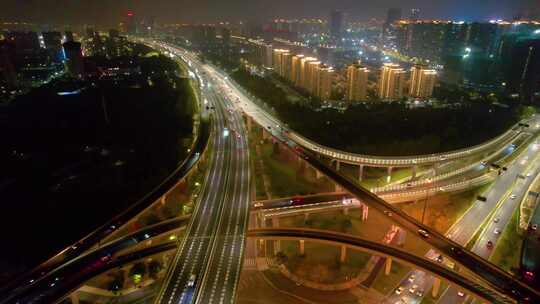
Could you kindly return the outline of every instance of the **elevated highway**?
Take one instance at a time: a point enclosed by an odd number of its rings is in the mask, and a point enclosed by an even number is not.
[[[351,235],[324,230],[295,228],[266,228],[262,229],[253,229],[249,230],[247,236],[258,239],[267,240],[289,240],[325,243],[332,245],[341,246],[345,245],[346,247],[367,252],[374,255],[395,259],[411,267],[420,269],[437,277],[445,279],[449,282],[475,295],[483,301],[491,303],[513,303],[512,299],[504,294],[504,290],[499,290],[485,287],[480,284],[473,278],[464,277],[463,274],[457,273],[441,264],[435,263],[431,260],[406,252],[397,248],[376,242],[358,238]]]
[[[315,153],[298,148],[295,142],[286,137],[287,133],[279,131],[277,127],[272,129],[276,122],[265,114],[260,114],[258,107],[237,88],[227,76],[211,67],[207,66],[206,72],[211,76],[220,80],[220,84],[233,95],[237,97],[237,107],[241,109],[256,122],[271,133],[271,135],[284,143],[301,158],[305,160],[314,168],[329,178],[360,201],[384,214],[392,214],[392,220],[402,228],[412,233],[427,232],[428,237],[424,238],[427,243],[443,254],[457,261],[480,276],[502,292],[520,301],[540,302],[540,292],[532,288],[523,282],[505,272],[496,266],[482,259],[429,227],[420,223],[397,208],[361,187],[354,182],[341,174],[318,158]],[[192,56],[190,60],[196,60]]]
[[[26,285],[7,294],[0,300],[1,304],[14,303],[42,303],[47,304],[54,303],[71,292],[71,290],[99,273],[142,257],[164,251],[173,249],[177,246],[176,231],[186,226],[189,221],[189,217],[180,217],[150,226],[108,243],[98,248],[88,251],[49,271],[30,285]],[[137,246],[142,246],[137,250],[132,249]],[[146,246],[151,239],[150,245]],[[160,236],[162,240],[157,240]]]
[[[180,182],[192,172],[196,168],[199,161],[204,156],[209,139],[212,125],[209,120],[203,115],[198,128],[197,135],[188,156],[163,182],[156,186],[146,195],[134,203],[127,209],[91,232],[81,239],[65,248],[55,255],[28,272],[13,280],[0,288],[0,295],[13,292],[32,284],[42,276],[46,274],[53,269],[72,259],[77,257],[92,248],[98,246],[117,231],[124,225],[154,203],[158,202],[168,195],[172,188]]]

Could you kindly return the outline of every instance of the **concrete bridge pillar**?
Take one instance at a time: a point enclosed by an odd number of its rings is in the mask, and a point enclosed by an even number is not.
[[[72,304],[79,304],[79,295],[77,291],[76,291],[72,293],[71,293],[69,297],[71,301]]]
[[[257,219],[258,217],[259,225],[261,228],[265,228],[266,226],[266,219],[262,211],[259,211],[258,214]]]
[[[281,251],[281,247],[280,244],[281,246],[280,240],[274,240],[274,245],[273,243],[274,251],[274,255],[278,255],[276,254]]]
[[[307,222],[309,219],[309,213],[307,212],[305,213],[304,214],[304,222]]]
[[[253,131],[252,130],[252,123],[253,125],[252,118],[250,116],[246,116],[247,120],[246,123],[248,131],[249,132]]]
[[[343,245],[341,246],[340,255],[340,262],[343,263],[346,261],[347,255],[347,247]]]
[[[342,189],[341,185],[337,184],[335,184],[335,192],[341,192],[343,191],[343,187]]]
[[[336,171],[340,171],[340,163],[337,159],[336,162]]]
[[[316,179],[319,179],[323,177],[323,175],[319,170],[315,169],[316,177]]]
[[[349,208],[343,208],[342,211],[344,215],[348,215],[349,213]]]
[[[392,171],[393,171],[393,167],[388,167],[387,170],[387,181],[388,183],[391,179]]]
[[[363,178],[363,173],[364,165],[359,165],[359,176],[358,181],[361,182]]]
[[[305,241],[303,240],[299,240],[299,247],[300,255],[304,255],[305,253]]]
[[[264,128],[263,127],[262,135],[264,140],[265,140],[271,137],[271,135],[269,131]]]
[[[417,170],[417,165],[416,165],[412,167],[412,171],[411,175],[412,179],[416,178]]]
[[[279,228],[279,218],[277,217],[272,217],[272,227],[275,228]]]
[[[432,296],[433,298],[437,298],[439,293],[441,282],[441,280],[439,278],[435,277],[432,289]]]
[[[280,240],[275,240],[274,243],[274,255],[281,251],[281,244]],[[272,227],[275,228],[279,228],[279,218],[277,217],[272,217]]]
[[[389,275],[391,271],[392,261],[393,260],[389,257],[387,257],[385,261],[385,275]]]
[[[161,205],[165,205],[166,201],[166,197],[164,194],[160,199],[160,203]]]
[[[368,220],[369,210],[369,206],[363,203],[361,203],[362,209],[361,207],[362,215],[361,219],[362,221],[366,221]]]

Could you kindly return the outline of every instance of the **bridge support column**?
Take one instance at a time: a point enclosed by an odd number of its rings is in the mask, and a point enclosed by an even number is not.
[[[281,251],[281,244],[280,240],[274,240],[274,255]],[[279,218],[277,217],[272,217],[272,227],[275,228],[279,228]]]
[[[71,293],[69,297],[71,301],[72,304],[79,304],[79,295],[77,291],[76,291],[72,293]]]
[[[343,191],[343,187],[342,189],[341,185],[337,184],[335,184],[335,192],[341,192]]]
[[[270,138],[270,132],[264,128],[262,130],[263,140],[265,140],[269,138]]]
[[[266,219],[262,211],[259,211],[258,214],[257,218],[258,218],[259,223],[259,227],[264,228],[266,227]]]
[[[343,245],[341,246],[340,255],[340,262],[343,263],[346,261],[347,255],[347,247]]]
[[[309,213],[307,212],[305,213],[304,214],[304,222],[307,222],[309,219]]]
[[[435,277],[432,289],[432,296],[433,298],[437,298],[439,293],[441,282],[441,280],[439,278]]]
[[[272,227],[275,228],[279,228],[279,218],[277,217],[272,217]]]
[[[361,182],[363,178],[363,173],[364,165],[359,165],[359,176],[358,181]]]
[[[387,170],[387,181],[388,183],[391,179],[392,171],[393,171],[393,167],[388,167]]]
[[[336,161],[336,170],[339,171],[340,171],[340,163],[337,159]]]
[[[412,167],[412,171],[411,175],[412,179],[416,178],[417,170],[417,165],[416,165]]]
[[[316,179],[319,179],[323,177],[323,175],[319,170],[315,169],[314,168],[316,175]]]
[[[305,253],[305,241],[303,240],[299,240],[299,247],[300,255],[304,255]]]
[[[387,257],[385,261],[385,275],[389,275],[391,271],[392,261],[393,260],[389,257]]]
[[[349,213],[349,208],[343,208],[342,211],[344,215],[348,215]]]
[[[246,116],[247,119],[246,122],[248,132],[251,132],[252,130],[252,118],[250,116]]]
[[[276,254],[281,251],[281,247],[280,244],[281,246],[280,240],[274,240],[274,245],[273,243],[274,251],[274,255],[278,255]]]
[[[165,205],[166,201],[166,197],[164,194],[160,199],[160,203],[161,205]]]

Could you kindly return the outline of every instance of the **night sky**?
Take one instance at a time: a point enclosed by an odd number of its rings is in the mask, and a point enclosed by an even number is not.
[[[520,12],[533,8],[538,11],[540,7],[540,0],[414,0],[408,1],[396,0],[235,0],[0,0],[0,21],[28,21],[37,23],[78,24],[90,24],[113,25],[118,23],[121,17],[130,9],[140,16],[155,16],[157,21],[162,23],[179,22],[210,22],[222,20],[231,21],[251,19],[262,20],[278,17],[290,18],[301,17],[326,17],[331,10],[340,9],[348,12],[352,19],[364,20],[373,17],[383,17],[388,7],[402,7],[406,18],[409,9],[414,7],[421,8],[421,18],[440,18],[460,20],[479,20],[511,18]]]

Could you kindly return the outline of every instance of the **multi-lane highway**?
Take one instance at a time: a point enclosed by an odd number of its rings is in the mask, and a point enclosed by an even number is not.
[[[29,285],[8,294],[0,300],[1,304],[14,303],[54,303],[66,295],[80,284],[97,274],[113,267],[120,261],[129,261],[143,256],[171,249],[176,246],[176,230],[186,226],[189,221],[189,217],[179,217],[156,224],[139,230],[133,233],[115,240],[100,247],[89,251],[50,271]]]
[[[487,242],[491,239],[494,249],[497,239],[493,232],[497,228],[502,231],[517,204],[526,191],[526,185],[531,182],[537,172],[538,163],[534,161],[538,154],[538,145],[534,141],[511,164],[507,165],[508,170],[498,177],[490,188],[483,195],[487,198],[485,202],[477,200],[447,232],[445,236],[464,246],[468,243],[485,220],[491,221],[474,247],[473,251],[486,259],[492,250],[487,248]],[[427,277],[424,272],[414,270],[403,279],[399,286],[403,286],[407,290],[413,285],[418,285],[420,289],[429,290],[433,282],[432,277]],[[465,300],[466,294],[450,287],[439,300],[443,303],[459,303]],[[421,298],[414,294],[407,293],[399,295],[393,293],[388,297],[391,303],[403,300],[409,303],[419,303]],[[439,255],[432,250],[426,255],[432,258]],[[410,276],[414,276],[415,280],[409,280]],[[519,175],[525,177],[525,179],[517,177]],[[510,197],[515,194],[514,200]]]
[[[165,304],[190,303],[232,303],[241,266],[245,231],[247,223],[249,203],[249,166],[247,144],[241,115],[230,109],[221,87],[202,75],[205,67],[196,61],[188,59],[182,50],[169,48],[170,52],[185,59],[199,79],[202,87],[202,97],[208,107],[213,113],[214,126],[213,139],[214,143],[212,153],[214,158],[212,162],[198,202],[187,230],[187,236],[177,251],[156,302]],[[162,45],[152,45],[158,48],[165,47]]]
[[[298,155],[306,160],[310,165],[324,174],[362,201],[379,211],[393,214],[392,219],[399,225],[410,232],[415,233],[420,230],[429,231],[429,237],[424,238],[428,243],[445,255],[450,257],[480,276],[490,284],[512,297],[523,300],[530,299],[540,299],[540,293],[506,273],[492,264],[465,250],[458,244],[441,235],[432,229],[414,220],[398,209],[381,200],[364,189],[358,187],[355,183],[344,177],[317,158],[313,153],[296,148],[296,144],[286,136],[286,132],[281,132],[281,125],[276,119],[264,111],[260,110],[258,106],[245,96],[239,88],[225,75],[215,69],[208,69],[207,73],[219,83],[228,87],[229,96],[236,101],[235,105],[240,108],[275,137],[294,150]]]
[[[197,137],[188,156],[162,183],[158,185],[142,198],[133,204],[127,209],[96,229],[80,240],[68,246],[57,254],[38,266],[34,269],[9,283],[0,287],[0,294],[4,298],[22,291],[26,288],[32,285],[39,279],[47,273],[76,258],[90,249],[102,243],[107,238],[116,232],[126,223],[153,203],[160,200],[175,185],[183,178],[187,176],[197,164],[206,149],[210,134],[210,125],[208,120],[203,117],[200,124]]]

